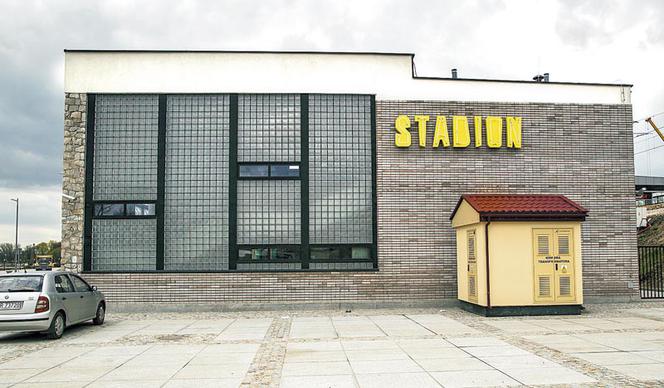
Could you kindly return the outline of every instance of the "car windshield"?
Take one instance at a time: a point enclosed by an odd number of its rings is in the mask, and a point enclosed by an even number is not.
[[[42,288],[43,278],[42,276],[36,276],[6,276],[0,277],[0,292],[41,292]]]

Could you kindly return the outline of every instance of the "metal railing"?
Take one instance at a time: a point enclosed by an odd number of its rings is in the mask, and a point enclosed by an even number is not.
[[[658,196],[650,199],[642,199],[636,200],[636,206],[642,206],[658,204],[660,203],[664,203],[664,196]]]
[[[640,295],[642,299],[649,299],[664,298],[664,246],[638,246],[639,262],[639,277]]]

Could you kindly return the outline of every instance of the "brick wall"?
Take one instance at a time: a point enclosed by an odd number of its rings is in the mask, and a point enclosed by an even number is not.
[[[167,304],[246,303],[386,303],[433,304],[456,296],[455,242],[448,216],[462,193],[492,192],[525,193],[558,193],[566,195],[589,209],[589,217],[583,225],[584,287],[587,296],[635,296],[638,290],[627,287],[638,278],[633,191],[634,174],[631,126],[631,105],[579,105],[377,101],[377,124],[378,246],[379,272],[340,272],[161,274],[87,274],[87,278],[105,292],[111,302],[152,302],[162,306]],[[393,123],[397,114],[460,115],[515,115],[523,117],[523,146],[522,150],[481,148],[451,149],[419,148],[416,144],[406,150],[394,147]],[[430,145],[433,132],[433,119],[426,139]],[[70,247],[68,253],[81,253]]]

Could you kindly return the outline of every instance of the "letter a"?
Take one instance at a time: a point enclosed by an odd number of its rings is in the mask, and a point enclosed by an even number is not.
[[[450,145],[449,135],[447,126],[446,117],[444,116],[437,116],[436,121],[433,142],[433,148],[438,148],[442,141],[443,147],[449,147]]]

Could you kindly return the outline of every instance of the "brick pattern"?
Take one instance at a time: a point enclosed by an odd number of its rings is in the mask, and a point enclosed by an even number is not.
[[[442,297],[454,297],[456,285],[455,240],[449,217],[460,195],[469,193],[562,194],[589,210],[588,218],[582,227],[584,290],[586,296],[635,295],[638,290],[627,287],[638,279],[635,224],[633,147],[631,105],[526,104],[439,102],[395,102],[377,103],[379,252],[383,270],[416,274],[422,271],[442,282]],[[473,136],[471,146],[465,149],[431,148],[434,123],[429,122],[426,149],[415,144],[406,150],[394,147],[393,121],[398,114],[416,115],[519,116],[523,118],[523,148],[519,150],[506,148],[490,149],[484,145],[475,149]]]
[[[87,274],[87,278],[102,289],[111,302],[168,304],[247,303],[433,303],[456,296],[456,271],[454,234],[448,217],[461,194],[486,192],[564,194],[589,210],[588,220],[583,224],[584,285],[586,296],[637,296],[637,289],[633,288],[638,276],[633,194],[634,178],[631,105],[520,104],[488,103],[377,101],[377,122],[378,248],[379,272],[206,273]],[[416,144],[406,150],[394,147],[393,123],[397,114],[460,115],[517,115],[523,117],[523,146],[522,150],[481,148],[451,149],[419,148]],[[430,144],[433,133],[432,121],[426,138]]]

